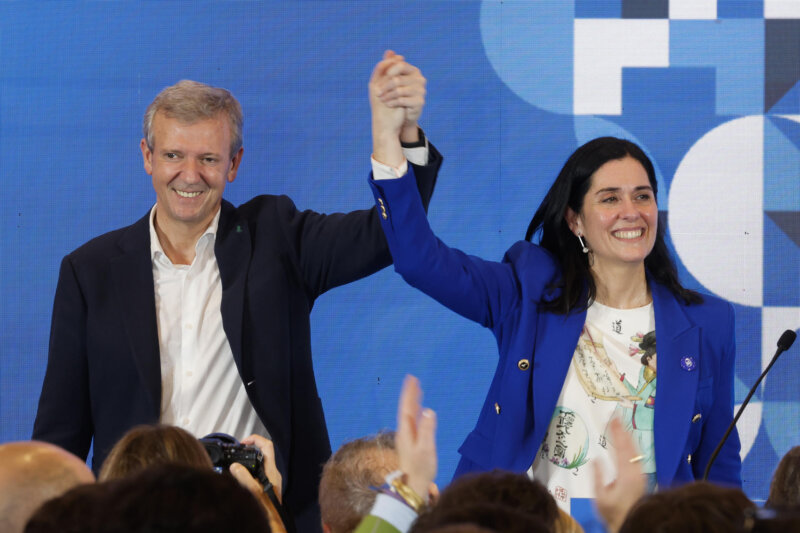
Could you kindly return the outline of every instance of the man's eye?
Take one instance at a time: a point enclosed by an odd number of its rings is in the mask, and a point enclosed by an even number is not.
[[[640,200],[644,201],[648,201],[651,199],[651,195],[646,193],[644,194],[640,194],[637,198]]]
[[[170,159],[175,159],[177,158],[177,154],[173,153],[166,153],[165,156],[165,158]]]
[[[213,164],[217,162],[218,161],[216,158],[212,157],[207,157],[203,159],[204,161],[205,162],[209,164]]]
[[[611,196],[602,200],[603,203],[615,203],[617,200],[617,198],[613,196]]]

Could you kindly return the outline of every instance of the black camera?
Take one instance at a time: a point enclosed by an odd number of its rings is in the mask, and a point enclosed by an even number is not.
[[[200,439],[213,464],[215,470],[220,473],[228,471],[231,464],[240,463],[247,469],[254,478],[265,484],[266,477],[263,466],[263,453],[255,447],[242,444],[232,436],[222,433],[212,433]]]
[[[227,472],[233,463],[239,463],[246,467],[251,475],[260,482],[263,488],[279,515],[288,533],[296,533],[296,528],[292,515],[286,511],[278,499],[273,486],[266,474],[264,468],[264,458],[262,453],[258,448],[240,443],[236,438],[224,433],[213,433],[199,439],[211,459],[215,470],[220,473]]]

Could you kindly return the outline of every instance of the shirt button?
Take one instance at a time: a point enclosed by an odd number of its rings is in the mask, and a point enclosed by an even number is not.
[[[188,418],[184,418],[183,420],[183,424],[185,425],[188,425],[190,421]]]
[[[185,323],[185,328],[189,330],[191,330],[193,329],[193,325],[191,323],[187,323],[186,325]]]
[[[186,374],[187,377],[191,377],[193,374],[193,372],[191,371],[187,371]]]

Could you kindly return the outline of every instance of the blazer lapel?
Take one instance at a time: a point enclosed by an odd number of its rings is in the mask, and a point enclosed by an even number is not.
[[[118,298],[126,336],[132,352],[141,380],[151,401],[156,418],[160,412],[161,396],[161,373],[151,256],[150,252],[149,213],[126,230],[119,239],[118,244],[123,253],[110,260],[110,272],[113,288]]]
[[[222,296],[221,309],[224,329],[232,351],[234,359],[242,375],[242,331],[245,291],[251,255],[251,238],[248,225],[239,218],[235,208],[228,201],[223,201],[215,246],[215,254],[220,273],[222,288]]]
[[[668,289],[652,281],[650,285],[653,301],[656,327],[657,365],[656,404],[654,427],[657,478],[659,486],[666,487],[671,485],[684,451],[694,407],[699,374],[699,363],[700,331],[687,317],[680,303]]]

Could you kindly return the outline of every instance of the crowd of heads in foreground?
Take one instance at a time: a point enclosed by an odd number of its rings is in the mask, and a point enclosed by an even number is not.
[[[292,532],[273,501],[266,497],[261,484],[244,468],[231,467],[230,472],[217,473],[202,443],[187,432],[173,426],[155,425],[134,427],[117,443],[102,468],[97,479],[83,461],[54,445],[34,441],[0,444],[0,531],[11,533],[85,533],[237,531],[241,533]],[[497,471],[462,476],[440,491],[433,482],[436,473],[435,418],[425,431],[416,398],[408,395],[409,382],[418,389],[417,381],[408,379],[401,397],[397,432],[385,431],[344,443],[323,467],[319,498],[324,533],[347,533],[363,527],[373,513],[386,480],[405,467],[429,487],[413,510],[415,517],[407,529],[412,533],[477,532],[578,532],[583,530],[570,516],[560,510],[545,487],[525,474]],[[609,531],[624,533],[649,532],[745,532],[797,530],[800,525],[800,446],[791,449],[777,466],[765,506],[758,506],[740,490],[701,481],[631,498],[619,498],[615,485],[626,482],[624,471],[598,495],[597,512]],[[277,494],[280,499],[281,475],[272,470]],[[265,469],[274,468],[274,455],[265,453]],[[368,531],[399,531],[395,529],[373,529]]]

